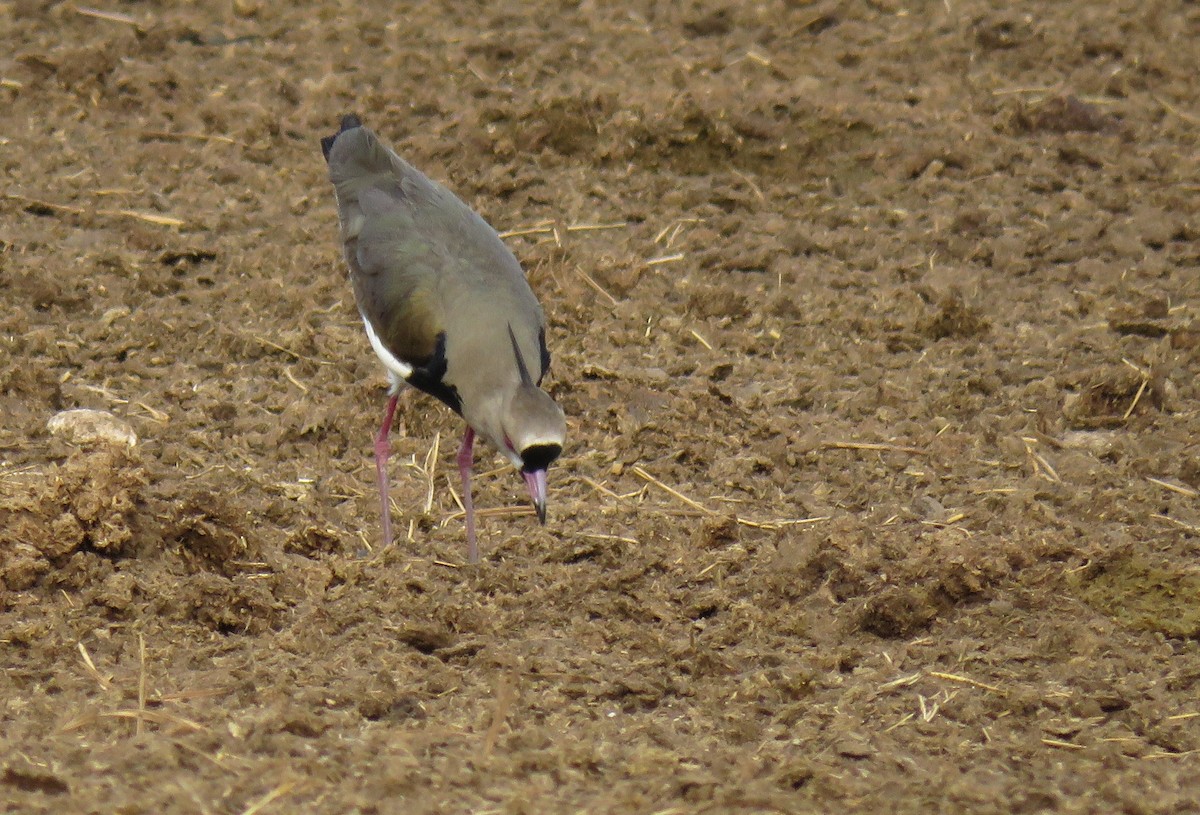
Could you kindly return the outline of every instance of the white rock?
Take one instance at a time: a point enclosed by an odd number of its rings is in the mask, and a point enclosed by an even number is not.
[[[1089,430],[1087,431],[1066,431],[1060,440],[1063,447],[1069,449],[1086,451],[1098,457],[1111,453],[1118,438],[1117,432],[1109,430]]]
[[[137,443],[136,433],[128,423],[109,412],[89,409],[71,409],[59,413],[50,418],[46,426],[52,434],[62,436],[72,443],[78,444],[103,443],[121,446],[134,447]]]

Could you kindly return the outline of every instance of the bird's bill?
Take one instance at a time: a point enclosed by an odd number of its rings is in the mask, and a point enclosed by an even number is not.
[[[544,468],[536,471],[522,473],[538,516],[540,523],[544,525],[546,521],[547,479],[547,472]]]

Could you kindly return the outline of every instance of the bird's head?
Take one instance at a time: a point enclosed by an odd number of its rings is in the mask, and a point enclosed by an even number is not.
[[[540,521],[545,524],[547,488],[546,472],[548,468],[560,455],[564,446],[566,428],[564,413],[548,394],[530,383],[522,383],[512,395],[502,418],[504,452],[511,462],[521,470]]]

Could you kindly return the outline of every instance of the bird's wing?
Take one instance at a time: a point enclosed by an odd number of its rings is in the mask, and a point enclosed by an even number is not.
[[[507,333],[510,324],[535,382],[542,379],[549,362],[544,342],[544,316],[518,262],[494,229],[446,188],[429,179],[381,143],[370,130],[348,119],[333,140],[323,143],[337,195],[347,259],[360,310],[384,349],[407,366],[426,369],[426,378],[437,377],[439,386],[458,389],[487,388],[489,381],[516,367]],[[409,381],[452,404],[446,398],[406,376]],[[440,383],[448,362],[452,374],[447,382]]]
[[[347,244],[347,258],[359,308],[389,352],[408,365],[423,366],[435,350],[439,335],[445,330],[443,305],[438,291],[437,278],[445,259],[411,228],[411,214],[399,207],[392,211],[367,217],[357,238]]]
[[[443,330],[443,315],[436,280],[446,260],[435,241],[430,239],[418,222],[419,214],[436,192],[429,181],[378,141],[370,130],[356,125],[339,133],[327,148],[331,179],[336,189],[346,257],[360,312],[387,352],[405,364],[417,368],[427,363],[436,350],[439,335]]]

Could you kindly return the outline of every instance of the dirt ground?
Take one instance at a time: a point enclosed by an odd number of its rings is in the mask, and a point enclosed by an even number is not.
[[[0,2],[0,166],[0,811],[12,813],[341,813],[1200,812],[1200,297],[1199,4],[1186,2],[946,2],[430,3],[213,4]],[[569,449],[551,473],[550,524],[537,527],[519,480],[490,449],[478,455],[482,565],[467,567],[453,456],[462,428],[457,416],[418,393],[403,398],[391,469],[400,541],[381,551],[371,446],[387,383],[360,327],[339,253],[335,207],[317,142],[350,110],[507,233],[551,319],[551,391],[569,414]],[[133,446],[47,422],[74,407],[110,412]]]

